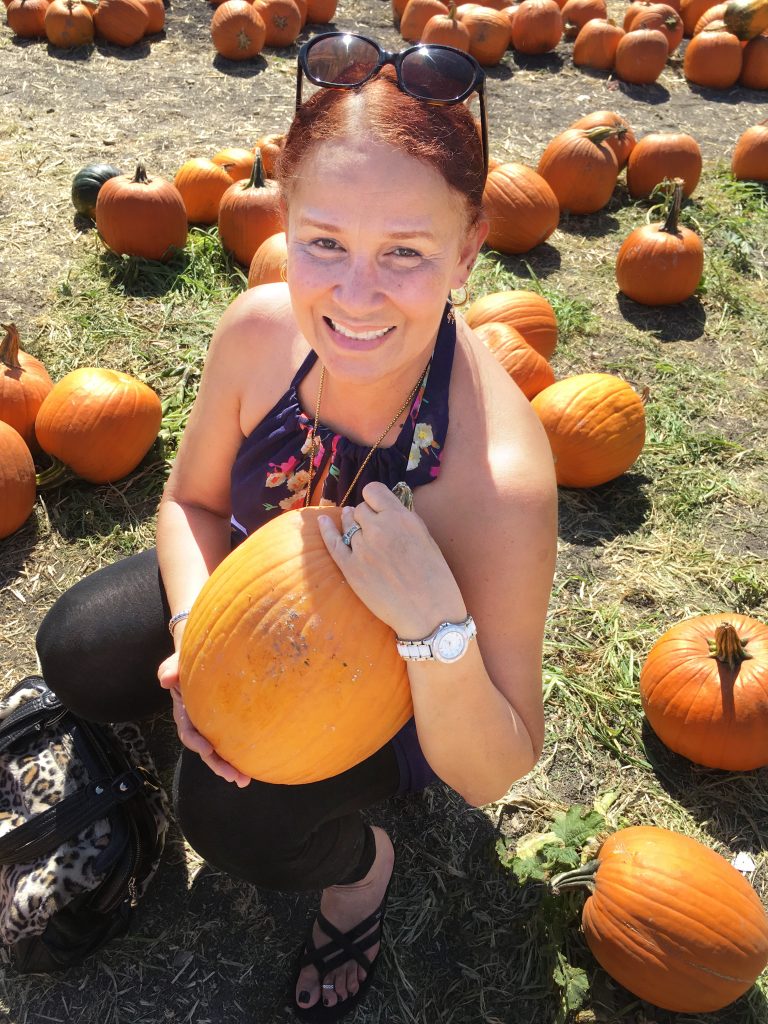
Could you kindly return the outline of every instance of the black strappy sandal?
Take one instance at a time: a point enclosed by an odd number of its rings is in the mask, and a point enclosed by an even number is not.
[[[316,919],[323,932],[330,937],[330,941],[316,947],[311,932],[302,950],[297,967],[291,996],[294,1012],[300,1020],[320,1023],[334,1021],[352,1012],[365,996],[371,984],[380,953],[371,962],[364,952],[376,943],[382,941],[384,917],[389,886],[378,908],[370,915],[345,934],[327,920],[322,913],[318,912]],[[296,979],[303,968],[310,965],[314,966],[318,972],[321,984],[326,974],[350,960],[355,960],[367,973],[357,992],[331,1006],[324,1005],[321,994],[319,1001],[308,1008],[296,1002],[295,989]]]

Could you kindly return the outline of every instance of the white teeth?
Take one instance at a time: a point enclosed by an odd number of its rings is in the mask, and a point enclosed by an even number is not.
[[[334,330],[349,338],[357,340],[372,340],[383,336],[392,329],[389,327],[378,330],[363,332],[354,332],[331,319],[330,322]]]

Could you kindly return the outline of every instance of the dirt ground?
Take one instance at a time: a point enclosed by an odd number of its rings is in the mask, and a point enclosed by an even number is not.
[[[166,33],[126,51],[102,45],[69,54],[39,42],[17,41],[6,27],[0,39],[0,322],[17,321],[23,337],[44,335],[51,294],[84,244],[83,224],[74,217],[69,191],[72,174],[84,164],[102,160],[127,170],[139,159],[168,179],[191,156],[209,156],[224,146],[251,146],[259,134],[285,130],[292,114],[296,50],[270,51],[241,65],[216,58],[208,33],[212,7],[203,0],[176,0],[168,10]],[[152,939],[127,939],[127,957],[111,956],[65,983],[41,981],[38,988],[3,986],[0,993],[12,1024],[40,1024],[44,1021],[221,1024],[266,1024],[285,1019],[283,983],[308,911],[306,899],[261,894],[210,870],[190,861],[176,832],[163,870],[142,908],[144,930]],[[484,958],[469,960],[480,924],[467,874],[494,834],[488,817],[474,810],[467,816],[466,857],[458,859],[450,848],[414,853],[419,837],[436,832],[453,809],[451,795],[438,791],[416,802],[400,801],[388,812],[406,837],[400,862],[401,882],[392,904],[398,931],[387,955],[391,999],[364,1019],[389,1024],[433,1022],[547,1024],[532,1008],[543,993],[527,993],[517,1006],[507,993],[491,990],[482,1009],[466,1002]],[[766,95],[738,88],[722,92],[691,88],[681,74],[682,57],[674,58],[654,87],[635,87],[572,67],[572,44],[562,43],[555,53],[532,59],[508,53],[498,68],[488,70],[487,96],[491,153],[534,166],[549,139],[581,115],[603,108],[626,115],[639,137],[654,129],[689,132],[699,140],[706,165],[723,159],[743,129],[768,116]],[[28,550],[0,560],[0,688],[34,669],[34,631],[60,589],[61,580],[95,568],[82,546],[70,546],[55,539],[41,560]],[[600,522],[617,491],[564,508],[560,573],[574,578],[601,558],[587,523]],[[362,30],[395,51],[404,44],[392,25],[390,0],[340,0],[335,27]],[[425,893],[457,921],[456,932],[434,936],[398,911]],[[459,978],[454,1009],[443,993],[414,991],[407,972],[419,957],[438,980],[446,963]],[[587,768],[564,764],[558,778],[561,800],[584,799]],[[517,956],[531,936],[499,933],[494,958]],[[166,773],[172,767],[171,736],[160,722],[152,742]],[[490,902],[504,902],[508,882],[488,880]],[[763,550],[765,535],[753,538],[753,551]],[[680,339],[695,353],[696,334]],[[519,832],[531,829],[531,817],[520,818]],[[168,919],[178,912],[186,914],[187,924]],[[625,1019],[651,1024],[640,1012]],[[618,21],[624,5],[610,3]],[[638,501],[630,487],[622,500]],[[541,256],[536,269],[546,271],[546,256]],[[578,273],[571,278],[578,294]]]

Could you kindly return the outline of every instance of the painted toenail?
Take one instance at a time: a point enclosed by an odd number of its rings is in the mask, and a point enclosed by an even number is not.
[[[310,994],[307,990],[302,990],[299,994],[298,999],[299,1003],[305,1004],[309,1002],[310,998]]]

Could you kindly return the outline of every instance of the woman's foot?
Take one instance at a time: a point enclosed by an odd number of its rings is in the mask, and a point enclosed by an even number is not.
[[[394,849],[390,839],[382,829],[373,826],[376,850],[375,860],[368,874],[361,881],[348,885],[336,885],[323,890],[319,909],[327,920],[342,932],[348,932],[375,911],[383,900],[394,867]],[[300,1008],[307,1009],[322,1000],[329,1008],[357,992],[367,972],[352,958],[321,978],[314,966],[307,966],[300,972],[296,988],[296,1000]],[[312,935],[315,946],[321,946],[328,942],[330,937],[326,935],[316,920]],[[378,953],[381,943],[377,942],[365,951],[365,955],[372,963]],[[366,934],[360,937],[360,942],[376,928],[374,923]],[[333,989],[321,989],[321,983],[334,985]]]

